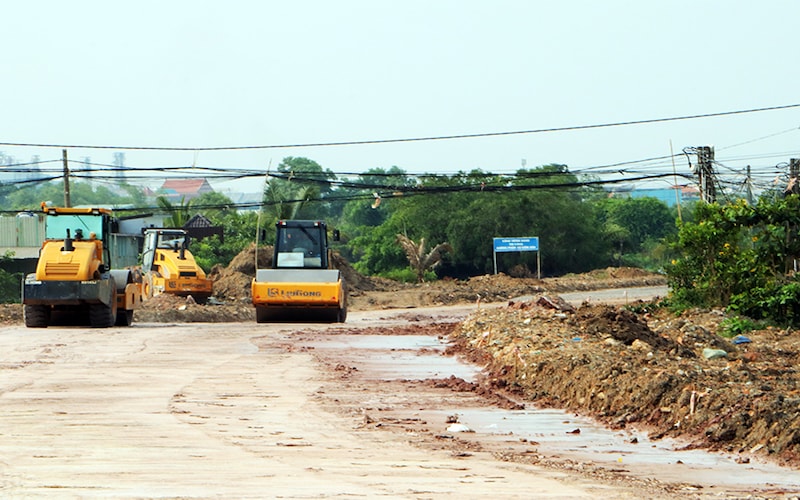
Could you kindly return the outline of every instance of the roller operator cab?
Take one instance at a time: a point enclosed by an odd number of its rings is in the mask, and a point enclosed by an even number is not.
[[[331,268],[331,257],[328,244],[326,223],[319,221],[297,220],[281,220],[276,223],[276,238],[271,269],[257,269],[255,278],[252,283],[252,302],[256,309],[256,318],[258,323],[285,321],[316,321],[345,322],[347,313],[347,293],[345,281],[339,270]]]
[[[91,327],[130,326],[134,312],[141,300],[141,272],[135,265],[138,255],[138,239],[133,235],[117,234],[117,221],[110,210],[101,208],[58,208],[42,206],[45,217],[45,239],[41,247],[35,273],[28,274],[23,280],[22,297],[25,324],[29,327],[47,327],[56,317],[71,324],[88,322]]]
[[[197,263],[189,248],[189,238],[185,230],[179,229],[156,228],[144,230],[145,238],[142,257],[144,277],[144,293],[145,299],[164,293],[185,297],[190,295],[197,303],[205,303],[212,294],[213,290],[212,280],[207,277],[204,271]]]

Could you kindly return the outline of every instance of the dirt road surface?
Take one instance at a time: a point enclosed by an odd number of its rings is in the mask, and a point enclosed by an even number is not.
[[[307,352],[292,350],[288,326],[237,324],[136,324],[132,328],[90,329],[80,327],[35,329],[13,326],[0,328],[0,437],[0,496],[6,498],[65,497],[98,498],[118,497],[133,498],[357,498],[455,498],[501,495],[508,497],[561,497],[634,496],[634,490],[534,466],[499,461],[487,453],[454,454],[446,450],[431,451],[412,445],[405,433],[379,432],[363,426],[364,417],[342,416],[323,392],[335,379]],[[375,314],[363,313],[351,319],[352,325],[376,323]]]
[[[18,324],[0,328],[0,498],[483,498],[491,495],[509,498],[791,498],[798,493],[784,484],[770,488],[745,484],[715,487],[713,478],[701,482],[695,478],[714,475],[714,464],[693,473],[677,467],[670,475],[626,465],[595,466],[591,460],[540,450],[537,442],[512,433],[496,434],[459,430],[459,416],[508,404],[460,385],[465,381],[447,375],[450,369],[471,370],[426,345],[410,348],[396,336],[441,339],[476,306],[353,311],[344,325],[225,323],[136,323],[130,328],[91,329],[80,327],[25,328]],[[603,300],[627,300],[624,292],[614,292]],[[569,300],[586,300],[582,292]]]

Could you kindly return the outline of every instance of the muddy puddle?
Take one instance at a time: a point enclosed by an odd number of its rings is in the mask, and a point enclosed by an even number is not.
[[[705,488],[764,489],[779,489],[785,492],[800,492],[800,471],[760,462],[740,463],[735,456],[685,449],[686,444],[669,439],[650,440],[645,432],[613,431],[591,419],[554,409],[538,409],[529,404],[525,410],[507,410],[491,408],[447,409],[426,412],[425,419],[434,422],[445,422],[449,416],[457,415],[459,422],[471,430],[464,435],[480,436],[499,442],[527,442],[541,454],[549,457],[589,463],[643,477],[654,477],[662,481],[685,483]],[[480,372],[479,368],[443,354],[446,344],[437,337],[422,335],[338,335],[301,343],[322,352],[329,351],[346,360],[358,369],[359,376],[366,380],[410,380],[455,377],[474,382]]]
[[[328,349],[348,352],[348,357],[358,369],[365,380],[389,380],[412,379],[445,378],[452,375],[471,382],[480,371],[477,367],[462,362],[451,356],[441,356],[447,346],[437,338],[426,335],[407,335],[399,336],[377,335],[336,335],[329,338],[303,344],[316,349]]]
[[[703,486],[777,488],[800,491],[800,472],[766,463],[738,463],[736,457],[699,450],[684,449],[686,444],[670,439],[650,440],[644,432],[619,432],[611,430],[592,420],[558,410],[530,408],[526,410],[474,409],[457,411],[458,420],[476,433],[491,436],[501,441],[511,438],[516,440],[525,439],[541,454],[556,458],[563,458],[602,465],[643,477],[656,477],[662,481],[688,483]],[[448,412],[441,412],[442,419]]]

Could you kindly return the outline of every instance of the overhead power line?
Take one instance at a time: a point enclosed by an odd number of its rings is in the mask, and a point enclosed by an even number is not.
[[[192,205],[192,209],[254,209],[278,204],[304,201],[321,203],[362,199],[373,199],[373,191],[379,191],[381,198],[391,198],[466,192],[500,193],[532,190],[549,191],[576,189],[664,178],[672,178],[672,172],[663,174],[642,176],[628,179],[616,179],[604,180],[598,179],[536,184],[507,182],[509,179],[499,184],[483,184],[479,182],[453,185],[405,186],[388,186],[353,183],[342,187],[353,189],[361,189],[360,193],[347,192],[340,194],[334,194],[313,200],[298,199],[271,202],[265,201],[200,205]],[[163,207],[145,206],[147,207],[133,207],[117,208],[116,211],[129,213],[166,212],[171,211]],[[309,184],[336,186],[338,182],[312,177],[295,177],[294,180]],[[13,214],[21,210],[0,210],[0,214]],[[270,177],[286,180],[285,176],[280,174],[276,175],[270,174]],[[561,176],[563,172],[551,172],[555,176]],[[683,178],[690,179],[690,175],[678,175]],[[172,211],[182,208],[175,206]]]
[[[796,108],[800,107],[799,103],[795,104],[711,113],[605,123],[525,130],[420,137],[330,142],[285,144],[273,145],[250,145],[206,147],[173,147],[109,145],[40,143],[0,142],[0,146],[51,148],[107,149],[126,150],[181,151],[219,151],[317,147],[347,146],[429,141],[492,137],[570,131],[636,125],[716,117]]]

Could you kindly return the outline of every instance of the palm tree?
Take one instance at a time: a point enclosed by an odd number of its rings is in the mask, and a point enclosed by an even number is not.
[[[317,199],[319,195],[318,189],[309,185],[303,185],[293,188],[287,183],[281,184],[274,181],[270,181],[265,188],[265,202],[273,206],[275,216],[278,220],[285,219],[291,220],[296,218],[299,212],[310,200]]]
[[[416,273],[418,282],[424,281],[424,276],[425,272],[433,268],[441,262],[443,252],[453,252],[452,247],[446,242],[436,245],[431,251],[426,253],[425,248],[425,239],[421,238],[419,244],[402,234],[397,234],[396,238],[404,250],[411,266]]]
[[[179,228],[183,227],[188,221],[190,217],[189,213],[191,201],[185,202],[185,196],[181,198],[179,206],[174,205],[164,196],[160,196],[156,198],[157,205],[171,215],[164,221],[167,223],[168,227]]]

